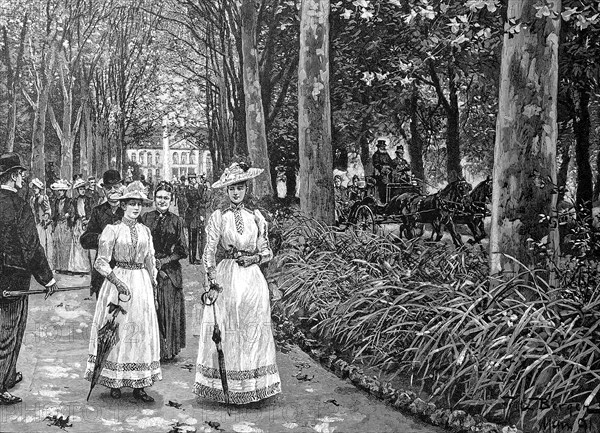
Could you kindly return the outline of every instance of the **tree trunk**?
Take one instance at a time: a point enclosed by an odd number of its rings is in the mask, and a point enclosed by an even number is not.
[[[460,143],[460,113],[458,103],[458,91],[455,80],[455,73],[451,62],[448,67],[449,93],[449,106],[447,112],[447,135],[446,139],[447,155],[447,170],[448,182],[452,182],[463,177],[461,162]]]
[[[576,138],[575,154],[577,167],[577,179],[576,210],[581,221],[591,224],[592,212],[593,190],[592,170],[591,169],[589,152],[590,144],[590,132],[591,126],[589,108],[590,96],[589,89],[585,88],[574,89],[575,110],[573,124],[574,134]]]
[[[265,126],[265,116],[263,108],[260,80],[260,74],[258,61],[257,34],[257,11],[260,7],[260,2],[253,0],[243,0],[241,8],[243,71],[244,94],[246,117],[246,136],[248,152],[254,166],[264,169],[266,174],[253,179],[253,192],[258,197],[273,195],[273,189],[269,178],[270,168],[267,146],[267,142]]]
[[[329,16],[330,4],[329,0],[302,0],[300,31],[300,51],[298,75],[298,114],[300,177],[300,200],[301,208],[307,215],[327,224],[334,224],[334,198],[332,172],[333,163],[332,156],[330,114],[329,65],[328,59],[329,45]]]
[[[410,104],[410,130],[411,136],[408,149],[410,157],[412,174],[421,181],[425,181],[425,174],[423,156],[423,148],[422,139],[418,129],[418,108],[419,90],[415,82],[413,84],[413,89]],[[421,192],[426,192],[426,187],[424,182],[421,182]]]
[[[513,277],[522,270],[518,262],[534,268],[539,264],[528,248],[532,242],[545,242],[549,261],[555,260],[559,253],[558,234],[556,216],[556,194],[553,190],[556,183],[557,99],[558,73],[558,51],[560,20],[550,17],[536,18],[535,0],[509,0],[507,15],[510,20],[531,23],[516,34],[505,32],[503,45],[498,119],[497,117],[492,204],[492,221],[490,239],[490,271],[492,276],[501,276],[505,279]],[[555,1],[553,14],[560,17],[561,1]],[[540,213],[550,218],[549,224],[540,224]],[[548,276],[550,286],[554,285],[554,277],[551,272]],[[552,266],[545,263],[548,270]]]
[[[32,130],[32,142],[31,165],[31,173],[34,178],[45,179],[45,140],[46,118],[50,89],[48,84],[41,89],[37,99]]]

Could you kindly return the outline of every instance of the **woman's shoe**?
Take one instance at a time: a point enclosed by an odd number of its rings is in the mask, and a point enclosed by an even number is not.
[[[14,387],[17,384],[23,380],[23,376],[21,372],[17,372],[15,376],[15,382],[8,386],[9,389]]]
[[[154,402],[154,398],[153,398],[147,394],[143,388],[137,388],[133,390],[133,395],[135,399],[140,400],[147,403],[150,402]]]
[[[121,390],[118,388],[111,388],[110,394],[113,399],[117,399],[121,398]]]
[[[11,405],[20,403],[22,400],[21,398],[13,395],[6,391],[0,394],[0,405]]]

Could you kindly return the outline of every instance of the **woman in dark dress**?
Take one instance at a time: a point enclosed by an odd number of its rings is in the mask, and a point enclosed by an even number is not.
[[[142,223],[150,229],[152,236],[158,270],[157,307],[157,314],[161,336],[160,341],[161,361],[173,359],[185,345],[186,336],[185,321],[185,306],[183,290],[181,265],[179,261],[186,258],[188,254],[188,250],[184,233],[184,222],[182,218],[169,211],[175,190],[172,184],[166,181],[161,181],[155,191],[155,210],[145,213],[141,218]]]

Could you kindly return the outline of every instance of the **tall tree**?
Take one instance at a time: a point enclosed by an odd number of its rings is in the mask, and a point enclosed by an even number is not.
[[[253,164],[265,170],[268,175],[270,171],[265,124],[265,115],[263,107],[257,44],[257,10],[260,6],[260,2],[255,0],[243,0],[241,7],[241,20],[243,64],[243,76],[246,116],[246,135],[248,152]],[[254,178],[254,194],[259,197],[273,194],[273,188],[269,175]]]
[[[301,209],[310,216],[320,221],[330,224],[334,223],[334,200],[332,174],[333,162],[331,140],[329,73],[329,16],[330,4],[329,0],[302,0],[301,9],[299,66],[298,73],[298,129],[300,172],[300,199]]]
[[[554,1],[543,10],[536,6],[536,0],[509,0],[507,14],[510,29],[504,35],[495,149],[492,207],[492,221],[490,239],[490,270],[492,275],[502,274],[508,279],[521,271],[518,262],[531,266],[536,265],[527,246],[532,242],[541,242],[547,237],[547,249],[550,259],[554,259],[558,252],[558,231],[555,225],[557,195],[555,191],[556,175],[558,53],[561,1]],[[540,214],[550,217],[550,224],[540,224]]]

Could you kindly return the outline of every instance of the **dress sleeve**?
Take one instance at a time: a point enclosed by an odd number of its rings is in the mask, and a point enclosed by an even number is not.
[[[206,226],[206,243],[203,255],[203,262],[205,270],[216,267],[216,262],[215,257],[218,244],[220,239],[222,220],[222,214],[220,210],[215,210],[212,214]]]
[[[170,261],[175,261],[187,258],[188,254],[188,250],[187,241],[184,232],[184,222],[181,217],[177,217],[175,225],[177,234],[178,234],[172,253],[170,257]]]
[[[148,239],[148,250],[144,262],[145,266],[149,273],[153,284],[157,284],[157,277],[158,271],[156,266],[155,251],[153,243],[153,239],[150,230],[146,225],[140,224],[146,232]]]
[[[268,224],[266,220],[259,210],[255,210],[254,213],[256,223],[258,227],[258,232],[257,247],[258,253],[261,258],[261,264],[269,261],[273,258],[273,254],[270,245],[268,235]]]
[[[118,231],[117,226],[108,224],[100,235],[98,243],[98,252],[94,267],[102,276],[106,277],[113,271],[110,265]]]

